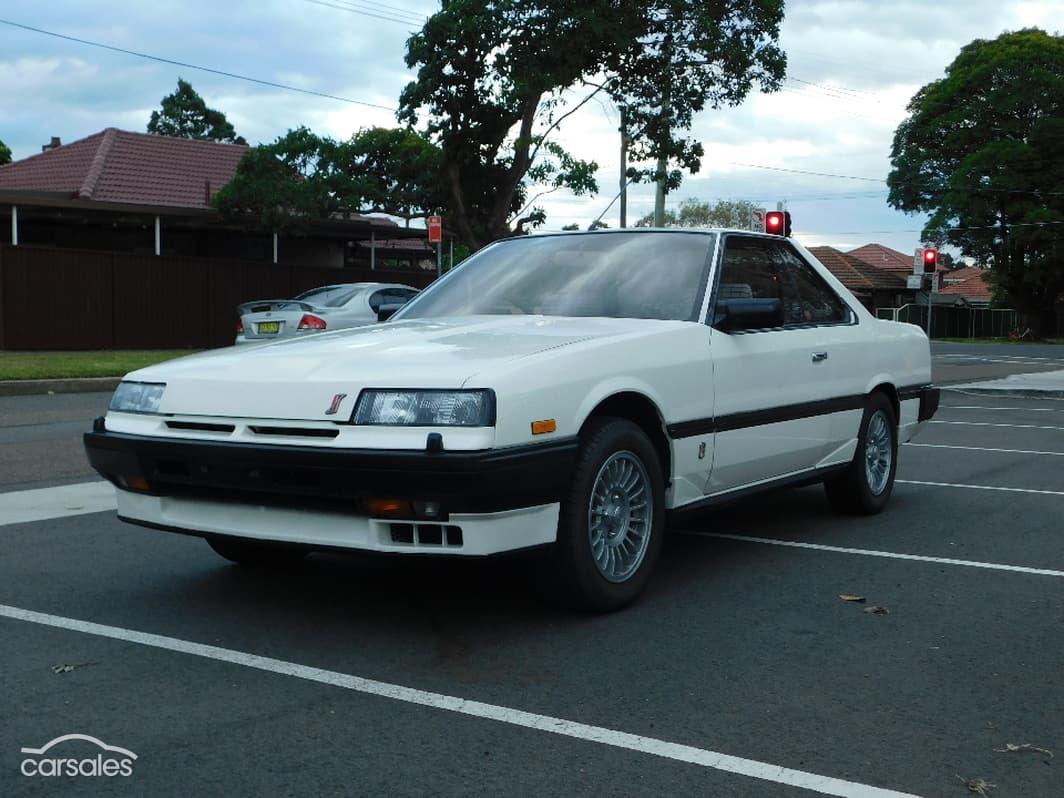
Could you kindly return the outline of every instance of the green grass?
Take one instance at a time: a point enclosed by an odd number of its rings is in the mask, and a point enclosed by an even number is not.
[[[20,380],[62,378],[120,377],[133,370],[192,353],[198,350],[118,350],[114,351],[26,352],[0,352],[0,380]]]

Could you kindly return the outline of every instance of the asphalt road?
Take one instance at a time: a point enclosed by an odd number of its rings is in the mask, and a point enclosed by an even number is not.
[[[864,520],[832,515],[818,487],[779,493],[710,513],[671,535],[647,597],[636,606],[608,617],[571,616],[540,604],[529,589],[520,557],[462,563],[316,554],[287,576],[248,572],[220,560],[199,540],[126,526],[106,512],[0,526],[0,605],[59,619],[0,617],[0,794],[277,795],[649,795],[782,796],[807,792],[780,782],[783,773],[804,773],[867,786],[923,796],[971,795],[962,778],[995,783],[994,796],[1061,796],[1059,770],[1064,744],[1064,557],[1060,520],[1064,506],[1064,401],[945,394],[934,423],[900,453],[899,481],[887,512]],[[0,399],[0,491],[87,479],[74,432],[107,403],[105,395]],[[131,777],[24,777],[20,749],[79,731],[138,754]],[[67,742],[65,756],[95,755],[88,742]],[[1027,743],[1057,753],[1002,749]],[[102,624],[79,632],[50,624]],[[736,774],[734,758],[762,778]],[[863,595],[864,603],[841,601],[839,594]],[[441,695],[480,704],[441,703]],[[167,637],[138,638],[127,630]]]

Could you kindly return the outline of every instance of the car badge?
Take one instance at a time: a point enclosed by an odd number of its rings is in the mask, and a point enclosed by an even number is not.
[[[325,412],[326,415],[333,415],[337,413],[341,404],[348,394],[344,393],[338,393],[333,398],[330,407]]]

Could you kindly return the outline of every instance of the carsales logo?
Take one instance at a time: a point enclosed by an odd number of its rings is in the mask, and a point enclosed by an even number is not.
[[[59,736],[39,748],[21,747],[21,754],[28,755],[22,760],[20,768],[23,775],[29,777],[48,777],[69,776],[97,777],[132,776],[133,764],[138,755],[127,749],[107,744],[95,737],[76,733]],[[57,748],[72,741],[81,741],[93,744],[101,750],[93,756],[60,756]]]

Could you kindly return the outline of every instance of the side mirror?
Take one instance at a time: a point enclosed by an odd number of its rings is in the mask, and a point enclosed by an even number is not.
[[[377,316],[378,322],[382,322],[387,320],[405,305],[403,304],[383,304],[378,307]]]
[[[782,327],[784,322],[783,304],[779,298],[769,299],[736,299],[718,300],[712,326],[724,332]]]

